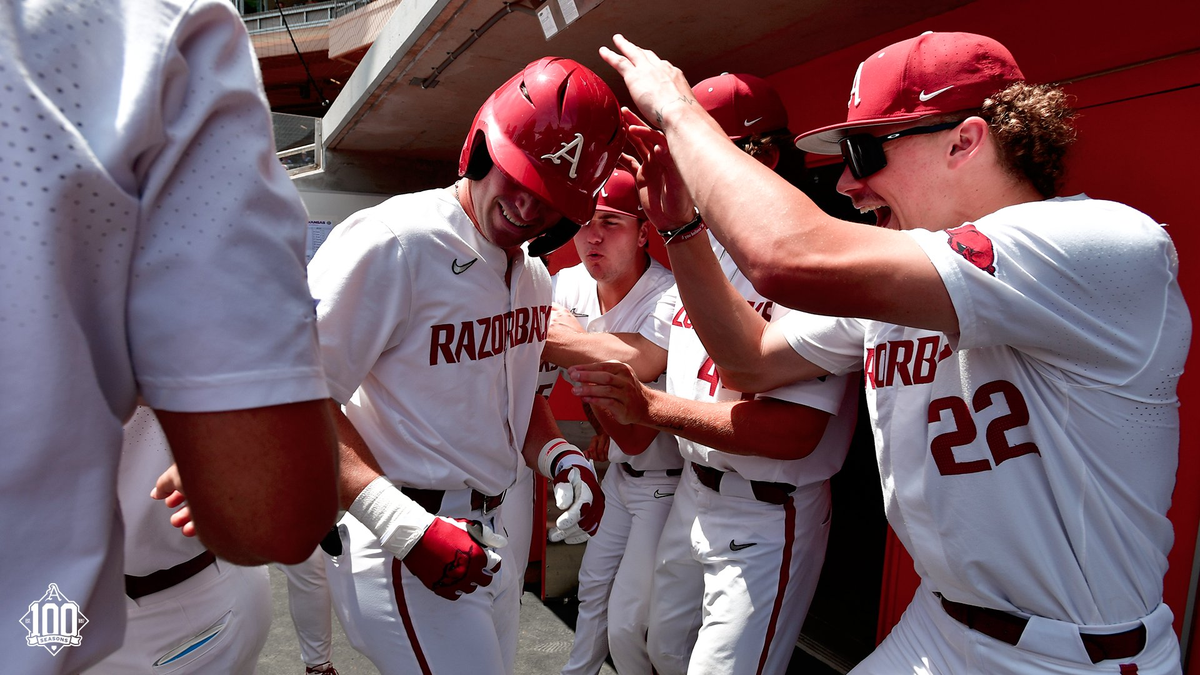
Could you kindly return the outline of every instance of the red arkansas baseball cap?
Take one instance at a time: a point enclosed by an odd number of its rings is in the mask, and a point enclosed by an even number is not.
[[[617,168],[601,189],[597,199],[596,211],[605,211],[633,217],[642,220],[647,218],[641,207],[634,178],[631,173],[622,168]]]
[[[907,122],[935,115],[979,109],[985,99],[1024,77],[1010,52],[998,42],[988,37],[967,33],[928,33],[893,44],[875,53],[858,67],[851,90],[846,121],[800,134],[794,141],[801,150],[818,154],[840,154],[839,140],[867,128]]]
[[[724,73],[718,76],[703,80],[693,87],[693,93],[699,103],[717,122],[731,140],[735,140],[756,134],[783,130],[787,130],[788,114],[777,92],[769,82],[753,75]]]

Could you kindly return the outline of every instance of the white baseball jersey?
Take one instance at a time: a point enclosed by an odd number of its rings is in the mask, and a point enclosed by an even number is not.
[[[1177,257],[1168,235],[1148,217],[1124,205],[1078,197],[1015,205],[946,232],[910,231],[940,273],[959,317],[960,333],[953,336],[861,319],[827,320],[823,329],[797,325],[788,338],[799,354],[833,373],[865,367],[868,405],[875,425],[878,457],[888,518],[930,589],[962,603],[1023,612],[1077,624],[1116,624],[1146,616],[1159,605],[1173,530],[1167,516],[1176,470],[1179,435],[1177,385],[1190,340],[1190,318],[1177,282]]]
[[[857,398],[852,377],[837,376],[784,386],[758,395],[802,405],[831,414],[824,436],[810,455],[798,460],[780,460],[726,453],[680,437],[679,451],[685,459],[725,471],[735,471],[746,479],[784,483],[801,486],[823,482],[839,470],[844,460],[855,425]],[[744,394],[724,388],[716,368],[688,319],[686,309],[680,301],[676,288],[663,295],[655,313],[671,325],[667,372],[667,392],[673,395],[696,401],[716,402],[742,399]],[[766,320],[773,322],[795,312],[761,296],[737,267],[722,245],[710,234],[710,241],[724,273],[734,287]],[[796,318],[803,322],[804,313]]]
[[[596,534],[588,542],[579,570],[578,598],[580,602],[573,647],[562,675],[592,675],[610,654],[620,672],[649,672],[650,666],[645,642],[656,547],[672,503],[682,461],[675,436],[660,432],[643,452],[632,456],[623,452],[615,441],[609,441],[608,460],[614,463],[605,474],[602,485],[606,505],[604,517]],[[637,333],[665,349],[670,327],[654,313],[661,296],[673,286],[673,275],[654,259],[621,301],[601,314],[597,284],[583,264],[562,270],[554,278],[554,301],[572,312],[588,332]],[[649,472],[639,477],[628,476],[616,463],[628,463],[634,470]],[[647,385],[661,391],[665,385],[665,374]]]
[[[0,222],[5,223],[0,263],[3,392],[8,403],[0,412],[0,536],[22,548],[0,568],[0,618],[17,622],[55,585],[62,597],[47,604],[74,602],[88,619],[75,646],[29,640],[33,625],[0,632],[6,668],[23,674],[77,672],[120,645],[124,612],[117,476],[122,424],[133,412],[138,392],[152,407],[189,412],[230,410],[326,398],[328,393],[319,363],[312,301],[304,282],[303,253],[305,210],[275,154],[269,114],[244,24],[225,0],[143,2],[110,0],[8,0],[0,11],[0,87],[5,90],[0,130]]]
[[[271,614],[270,583],[265,567],[243,567],[216,561],[186,580],[166,589],[134,599],[125,598],[127,626],[122,647],[86,671],[86,675],[149,675],[166,671],[183,674],[252,672],[268,636]],[[169,523],[173,510],[148,495],[160,475],[174,462],[167,439],[152,410],[140,405],[125,427],[118,483],[120,503],[125,525],[125,574],[142,577],[189,561],[206,550],[198,538],[187,537]]]
[[[842,466],[856,419],[857,393],[849,376],[792,384],[759,395],[830,412],[827,426],[816,448],[805,459],[785,460],[731,454],[679,437],[680,453],[688,460],[658,547],[651,603],[647,647],[656,672],[666,675],[680,675],[700,669],[712,673],[784,673],[817,584],[829,532],[831,507],[828,478]],[[667,372],[667,391],[675,396],[705,402],[737,401],[744,395],[725,389],[675,290],[665,294],[656,313],[671,325]],[[806,316],[777,305],[758,294],[712,235],[709,240],[725,274],[735,289],[768,321],[777,321],[786,315]],[[778,502],[759,499],[752,481],[789,484],[797,488]],[[724,471],[717,491],[699,482],[692,463]]]
[[[499,494],[515,482],[533,403],[539,361],[550,313],[550,281],[545,267],[522,252],[512,260],[511,285],[505,285],[506,253],[481,236],[449,188],[396,196],[376,207],[360,211],[335,228],[309,264],[309,282],[317,307],[321,348],[330,388],[386,473],[396,483],[426,489],[476,489],[488,495]]]
[[[562,270],[552,279],[554,301],[572,312],[588,332],[625,333],[637,333],[665,349],[670,325],[654,312],[664,293],[673,286],[673,274],[652,258],[649,266],[622,300],[602,314],[596,283],[583,264]],[[662,470],[682,467],[676,439],[672,434],[660,433],[642,453],[634,455],[623,453],[615,441],[610,441],[608,462],[627,463],[636,470]],[[665,386],[665,374],[646,386],[662,391]],[[546,372],[539,377],[539,382],[545,383]],[[556,378],[558,374],[556,369],[548,374]]]

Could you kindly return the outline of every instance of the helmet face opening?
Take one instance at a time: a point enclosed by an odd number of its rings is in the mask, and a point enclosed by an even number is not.
[[[626,130],[615,95],[603,80],[587,68],[569,59],[546,57],[530,64],[493,93],[478,111],[460,157],[459,175],[470,177],[485,175],[490,166],[483,160],[484,155],[507,176],[573,222],[581,224],[590,220],[595,208],[597,194],[615,166],[625,142]]]
[[[486,145],[484,132],[478,129],[468,141],[470,148],[465,169],[460,171],[460,175],[471,180],[480,180],[485,177],[494,165]]]

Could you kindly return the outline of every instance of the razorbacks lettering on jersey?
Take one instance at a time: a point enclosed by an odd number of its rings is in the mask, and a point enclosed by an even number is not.
[[[602,314],[596,284],[583,264],[562,270],[553,278],[554,302],[565,307],[573,313],[588,332],[637,333],[665,349],[669,334],[669,324],[655,313],[658,303],[674,282],[672,273],[652,258],[649,266],[620,302]],[[609,462],[627,463],[634,469],[640,471],[675,469],[683,467],[675,437],[661,432],[640,455],[628,455],[622,452],[615,441],[609,441]],[[665,387],[665,374],[646,386],[662,391]],[[557,378],[557,368],[553,374]]]
[[[873,417],[887,516],[929,587],[958,602],[1022,612],[1083,625],[1108,625],[1140,619],[1159,605],[1173,531],[1166,514],[1173,489],[1179,439],[1177,384],[1190,341],[1190,317],[1178,285],[1176,251],[1160,225],[1130,207],[1080,196],[1012,206],[945,232],[909,231],[937,268],[958,313],[960,334],[954,336],[871,321],[825,319],[823,328],[787,326],[788,339],[799,354],[833,373],[865,367],[867,400]]]
[[[310,288],[317,305],[319,335],[330,389],[387,474],[401,484],[428,489],[454,490],[470,487],[486,494],[500,494],[515,482],[532,407],[539,361],[550,315],[550,281],[545,267],[523,253],[512,260],[511,285],[505,285],[506,253],[481,236],[449,188],[392,197],[381,205],[356,213],[334,229],[309,265]]]
[[[726,453],[684,438],[678,438],[679,451],[685,459],[724,471],[734,471],[749,480],[787,483],[798,487],[825,481],[840,469],[845,457],[856,420],[857,395],[851,378],[844,376],[830,376],[823,379],[796,383],[756,395],[786,401],[830,413],[831,417],[819,444],[808,457],[795,460],[782,460]],[[656,312],[661,319],[670,323],[670,345],[667,369],[667,393],[691,400],[710,402],[739,400],[744,394],[724,388],[716,368],[695,331],[679,298],[677,288],[663,295]],[[736,290],[770,323],[790,313],[807,316],[778,305],[760,295],[745,276],[738,271],[731,257],[710,233],[710,242],[724,273]]]

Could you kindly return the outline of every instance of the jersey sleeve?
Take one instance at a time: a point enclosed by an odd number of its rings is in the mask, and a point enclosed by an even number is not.
[[[822,316],[793,311],[778,320],[775,325],[795,351],[806,360],[835,375],[842,375],[862,369],[865,338],[865,323],[858,319]]]
[[[335,228],[309,264],[309,284],[316,306],[321,353],[332,398],[344,404],[364,380],[382,353],[400,343],[407,325],[406,320],[412,304],[410,270],[404,258],[402,245],[389,228],[370,210],[357,214]]]
[[[126,321],[129,347],[141,395],[154,408],[184,412],[203,412],[251,408],[328,397],[318,355],[313,307],[305,281],[303,249],[306,215],[299,196],[275,155],[270,114],[258,79],[257,62],[241,20],[226,3],[199,2],[178,22],[178,29],[161,54],[162,86],[156,95],[130,104],[154,106],[154,113],[143,110],[147,135],[163,139],[140,154],[135,165],[138,195],[137,246],[131,265]]]
[[[679,300],[678,287],[673,284],[658,298],[653,311],[640,326],[638,333],[662,349],[668,349],[671,325]]]
[[[1077,198],[1033,203],[1003,209],[978,221],[942,232],[910,232],[936,267],[951,298],[959,320],[958,349],[1004,345],[1074,375],[1102,385],[1120,385],[1139,374],[1160,338],[1177,269],[1176,249],[1160,226],[1132,208],[1110,202]]]
[[[853,334],[846,328],[854,328],[854,320],[843,320],[791,310],[783,312],[772,324],[782,331],[788,342],[799,354],[833,375],[794,383],[766,392],[760,393],[758,397],[769,397],[802,405],[836,415],[841,408],[847,382],[841,375],[862,369],[863,338],[859,336],[856,343]],[[826,331],[834,331],[833,335],[826,335],[825,343],[824,348],[814,348],[803,340],[811,333],[819,335]],[[847,326],[838,326],[838,321],[848,322]],[[797,347],[799,343],[803,349]]]

